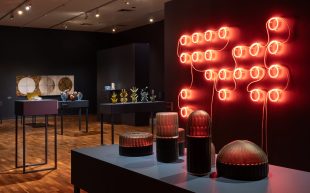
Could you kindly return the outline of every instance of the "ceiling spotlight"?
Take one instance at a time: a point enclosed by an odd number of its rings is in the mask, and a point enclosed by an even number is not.
[[[152,19],[151,17],[149,20],[150,23],[153,23],[154,21],[153,17]]]
[[[116,32],[116,28],[114,28],[113,27],[112,32]]]
[[[97,18],[99,18],[100,17],[99,10],[97,10],[95,16]]]
[[[130,5],[130,2],[129,1],[125,1],[126,6],[127,5]]]
[[[25,7],[26,12],[27,11],[30,11],[31,7],[31,4],[29,2]]]
[[[17,11],[18,15],[23,15],[23,11],[21,10],[19,10]]]

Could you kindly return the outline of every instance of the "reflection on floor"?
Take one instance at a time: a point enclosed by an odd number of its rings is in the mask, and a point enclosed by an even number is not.
[[[36,193],[73,192],[73,188],[71,184],[70,169],[71,164],[70,161],[71,156],[70,151],[71,149],[83,147],[96,146],[100,145],[100,122],[96,121],[96,116],[92,115],[89,122],[89,132],[87,133],[83,132],[85,128],[84,119],[82,123],[82,131],[79,131],[78,126],[78,116],[65,116],[64,120],[64,135],[58,135],[58,169],[56,170],[32,173],[28,174],[22,174],[22,169],[15,169],[15,120],[4,120],[2,124],[0,124],[0,192]],[[43,161],[44,155],[44,128],[33,128],[27,125],[27,137],[27,163],[38,163]],[[115,143],[118,143],[118,134],[127,131],[145,131],[150,132],[151,130],[148,126],[142,127],[138,127],[123,125],[115,125]],[[53,148],[53,126],[49,125],[49,162],[51,167],[54,159]],[[104,144],[111,144],[111,132],[110,125],[106,124],[104,126]],[[22,149],[21,127],[19,129],[19,153]],[[58,133],[60,133],[60,120],[59,118],[57,123],[58,129]],[[37,122],[43,122],[43,118],[37,118]],[[25,121],[27,122],[31,122],[31,117]],[[53,123],[52,118],[51,117],[49,124]],[[21,162],[21,153],[19,157],[19,161]]]

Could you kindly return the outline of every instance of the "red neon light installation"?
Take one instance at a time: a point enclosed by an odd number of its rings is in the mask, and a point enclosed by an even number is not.
[[[215,80],[216,76],[216,72],[214,70],[210,69],[209,69],[205,71],[204,75],[205,79],[209,81],[214,80]]]
[[[218,31],[218,35],[219,39],[222,39],[223,40],[228,38],[228,31],[229,31],[228,27],[221,27]]]
[[[242,68],[236,68],[233,73],[234,79],[239,80],[240,80],[244,79],[246,74],[245,75],[245,70]]]
[[[191,63],[191,55],[187,53],[181,53],[180,58],[180,62],[184,64],[188,64]]]
[[[198,32],[194,32],[196,33],[193,33],[191,39],[192,37],[192,43],[197,44],[202,42],[203,40],[203,34]]]
[[[256,42],[257,43],[253,43],[249,48],[249,54],[252,56],[258,56],[261,50],[262,46],[260,43]]]
[[[277,31],[279,29],[281,22],[281,18],[279,17],[274,17],[270,18],[267,22],[268,29],[272,31]]]
[[[189,116],[189,114],[193,111],[188,107],[182,107],[180,110],[181,117],[185,118]]]
[[[280,89],[274,88],[276,89],[272,89],[268,91],[268,99],[272,102],[279,102],[280,98],[281,100],[282,92],[284,92]]]
[[[260,89],[254,89],[250,91],[250,97],[253,102],[263,102],[265,98],[266,92]]]
[[[276,64],[271,65],[268,69],[268,74],[271,78],[275,79],[280,77],[284,68],[285,67],[280,66],[282,65]]]
[[[204,35],[205,41],[209,42],[213,40],[214,40],[215,36],[215,32],[211,30],[206,30],[208,31],[205,31]]]
[[[208,61],[214,60],[215,56],[215,51],[213,50],[206,50],[204,54],[205,60]]]
[[[230,95],[230,90],[226,89],[221,89],[220,91],[219,89],[218,96],[221,101],[225,101],[229,99]]]
[[[245,47],[243,46],[237,46],[233,48],[233,56],[237,58],[240,58],[244,56],[245,54]]]
[[[184,99],[189,99],[191,95],[191,93],[190,89],[188,89],[184,88],[186,89],[182,89],[180,93],[181,98]]]
[[[262,79],[265,75],[265,69],[259,66],[253,66],[250,70],[250,75],[252,79]]]
[[[282,43],[276,40],[274,40],[270,42],[267,47],[269,53],[273,55],[279,54],[278,53],[279,51],[282,44],[280,44]]]
[[[194,51],[196,52],[193,52],[191,57],[193,62],[197,62],[195,63],[199,62],[202,62],[203,60],[203,53],[198,51]]]
[[[220,69],[219,73],[218,74],[219,79],[222,80],[227,80],[231,78],[231,71],[230,71],[226,69]]]
[[[180,39],[179,38],[179,42],[182,46],[186,46],[190,45],[191,41],[191,37],[187,35],[182,35]]]

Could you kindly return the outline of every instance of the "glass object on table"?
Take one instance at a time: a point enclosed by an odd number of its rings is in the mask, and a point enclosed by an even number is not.
[[[127,98],[128,94],[126,90],[127,89],[122,89],[120,95],[120,101],[121,103],[125,103],[129,100]]]
[[[113,103],[117,103],[118,100],[116,92],[113,92],[112,96],[111,97],[111,102]]]
[[[137,88],[134,86],[130,89],[131,91],[132,92],[130,96],[132,101],[133,102],[137,102],[138,100],[138,93],[137,95],[138,88]]]
[[[77,95],[77,99],[78,101],[82,100],[83,96],[82,92],[78,92]]]

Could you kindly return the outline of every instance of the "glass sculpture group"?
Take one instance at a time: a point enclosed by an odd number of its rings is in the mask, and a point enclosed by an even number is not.
[[[140,101],[142,102],[146,102],[150,101],[154,102],[156,99],[155,91],[153,89],[149,94],[148,87],[147,87],[140,89]],[[128,97],[128,93],[126,89],[121,89],[120,93],[119,94],[119,98],[117,92],[113,91],[113,92],[110,99],[112,103],[117,103],[118,101],[118,99],[120,99],[120,102],[123,103],[129,102]],[[138,91],[139,89],[136,87],[134,85],[131,89],[130,87],[131,95],[130,93],[131,102],[136,103],[134,102],[138,102],[139,98]]]
[[[69,101],[82,100],[83,96],[82,92],[73,91],[71,94],[67,88],[66,90],[65,90],[61,92],[60,91],[60,96],[62,101]]]
[[[210,173],[216,162],[217,176],[233,179],[244,180],[259,180],[268,176],[269,167],[268,164],[268,159],[264,151],[258,145],[246,140],[237,140],[230,143],[223,147],[219,152],[216,160],[215,157],[215,148],[212,142],[211,127],[211,119],[208,113],[202,110],[196,110],[189,115],[186,129],[179,128],[178,117],[178,112],[160,112],[156,114],[156,155],[157,161],[167,163],[176,162],[180,156],[184,156],[184,144],[186,138],[187,144],[187,170],[190,174],[198,176],[204,176]],[[130,132],[120,135],[120,139],[119,154],[125,156],[143,156],[153,154],[153,135],[149,133],[139,132]]]

